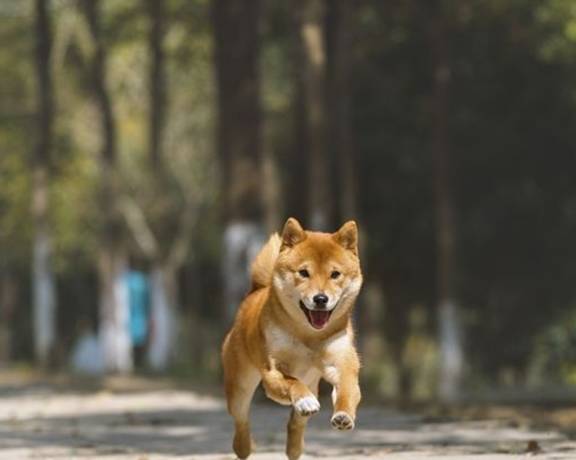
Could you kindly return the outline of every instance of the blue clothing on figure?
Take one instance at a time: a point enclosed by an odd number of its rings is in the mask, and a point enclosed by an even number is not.
[[[125,276],[125,280],[127,287],[128,294],[130,315],[129,324],[131,341],[133,346],[145,345],[147,339],[149,327],[150,293],[149,277],[145,273],[134,270],[129,270]]]

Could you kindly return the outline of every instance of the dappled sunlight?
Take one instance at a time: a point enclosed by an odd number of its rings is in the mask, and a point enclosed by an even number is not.
[[[95,458],[130,458],[141,454],[148,458],[173,458],[188,454],[198,458],[209,458],[217,454],[228,456],[232,426],[221,399],[178,390],[143,391],[135,394],[106,392],[77,394],[53,387],[47,387],[40,391],[29,391],[8,399],[0,399],[0,458],[23,459],[31,449],[46,458],[73,456]],[[356,431],[343,435],[329,428],[329,402],[325,400],[320,413],[312,418],[307,439],[309,455],[322,458],[367,455],[391,459],[414,458],[427,452],[430,458],[464,455],[466,459],[473,459],[475,455],[485,455],[486,460],[496,459],[498,454],[521,453],[528,441],[536,440],[547,453],[540,458],[568,459],[567,448],[576,449],[576,445],[557,432],[543,432],[511,427],[508,422],[491,420],[461,421],[450,420],[428,421],[422,416],[375,408],[361,408]],[[277,406],[257,404],[252,411],[254,435],[258,446],[256,458],[277,458],[270,452],[281,452],[288,410]]]

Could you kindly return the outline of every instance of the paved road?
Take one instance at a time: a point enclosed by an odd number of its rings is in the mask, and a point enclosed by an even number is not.
[[[235,458],[230,452],[231,424],[221,400],[183,391],[156,389],[143,391],[78,393],[41,385],[24,388],[1,386],[0,391],[0,459],[12,460],[29,459],[138,460],[176,459],[229,460]],[[437,421],[377,408],[362,408],[355,432],[340,433],[329,429],[329,409],[326,401],[323,410],[310,422],[305,459],[323,458],[345,460],[363,458],[394,460],[406,459],[447,460],[506,460],[526,457],[525,450],[529,440],[536,440],[543,451],[537,458],[544,460],[576,459],[576,443],[567,439],[561,433],[530,431],[502,421]],[[254,460],[283,460],[284,426],[288,413],[287,409],[270,405],[256,405],[253,411],[253,424],[258,448]]]

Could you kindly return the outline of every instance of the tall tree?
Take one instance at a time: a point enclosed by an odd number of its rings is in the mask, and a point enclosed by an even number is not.
[[[344,0],[333,0],[327,4],[328,8],[328,34],[329,40],[327,58],[327,104],[329,119],[329,149],[337,163],[339,209],[335,210],[340,215],[339,220],[343,221],[353,218],[357,218],[357,193],[355,156],[353,151],[351,102],[352,96],[352,39],[354,18],[357,7],[351,2]]]
[[[220,163],[224,220],[224,242],[223,273],[225,302],[228,314],[230,318],[248,287],[248,275],[247,264],[254,256],[264,238],[262,225],[264,213],[262,186],[261,117],[259,60],[260,48],[259,37],[261,5],[259,0],[215,0],[213,4],[213,21],[218,100],[217,146]]]
[[[433,183],[435,203],[437,265],[436,270],[437,304],[440,352],[439,396],[444,402],[453,402],[460,396],[463,363],[462,336],[462,326],[459,311],[456,304],[454,280],[454,251],[455,247],[454,208],[451,187],[451,163],[450,159],[451,149],[449,121],[449,99],[452,69],[451,68],[447,21],[447,9],[444,0],[434,0],[431,4],[432,11],[430,29],[433,82],[433,115],[432,131]]]
[[[165,56],[163,43],[166,30],[164,0],[146,0],[150,27],[148,36],[149,62],[149,158],[151,171],[158,171],[158,180],[153,182],[160,186],[167,183],[167,169],[164,163],[163,152],[163,146],[166,111],[166,83]],[[175,323],[174,303],[176,302],[176,271],[169,260],[161,261],[159,244],[156,244],[156,252],[153,256],[151,310],[151,319],[154,326],[150,340],[148,360],[152,368],[158,370],[163,369],[168,365],[173,343],[176,336],[174,329]]]
[[[126,372],[132,370],[132,358],[128,324],[129,316],[127,293],[123,277],[126,266],[126,257],[124,245],[124,229],[120,212],[118,159],[116,126],[112,104],[107,85],[107,54],[103,39],[100,6],[100,0],[82,0],[81,4],[87,22],[92,44],[92,53],[88,73],[89,80],[100,115],[101,133],[102,138],[99,158],[100,166],[100,184],[101,230],[98,263],[100,290],[99,306],[100,314],[100,334],[106,368],[110,371]]]
[[[33,324],[36,358],[41,365],[47,365],[54,347],[56,320],[56,298],[54,276],[51,259],[51,233],[49,219],[50,203],[49,194],[50,159],[53,141],[54,96],[51,66],[52,36],[49,0],[35,0],[36,69],[38,105],[37,120],[37,139],[33,157],[33,176],[32,211],[34,223],[33,259],[32,268],[33,294]]]
[[[352,77],[354,48],[353,43],[354,29],[356,25],[358,5],[346,0],[333,0],[327,3],[327,95],[326,103],[328,120],[328,136],[327,143],[328,151],[336,164],[329,170],[336,174],[336,187],[335,194],[337,206],[333,209],[338,221],[360,218],[358,211],[358,186],[356,177],[357,167],[357,156],[354,148],[352,118],[352,98],[353,82]],[[367,338],[381,335],[381,328],[374,311],[369,308],[370,302],[366,302],[363,308],[357,312],[357,319],[361,332],[358,337],[361,341]],[[359,229],[362,233],[360,251],[366,247],[364,226],[360,225]],[[382,274],[366,279],[366,285],[374,282],[380,283]],[[399,387],[409,389],[405,379]],[[363,253],[361,259],[367,261]],[[375,291],[376,283],[373,288],[366,288]],[[360,346],[363,347],[364,343],[360,341]],[[391,305],[387,305],[387,313]]]
[[[149,63],[149,76],[148,169],[149,177],[148,186],[153,187],[161,202],[159,214],[148,213],[137,205],[134,200],[123,200],[124,213],[132,233],[142,252],[148,259],[152,265],[151,288],[151,334],[148,349],[148,363],[153,370],[163,370],[167,368],[173,355],[175,343],[177,339],[177,309],[179,302],[177,283],[178,272],[184,263],[189,250],[193,225],[195,221],[197,200],[188,193],[183,193],[183,203],[177,213],[167,212],[174,210],[166,202],[174,198],[168,198],[176,180],[171,173],[164,146],[166,121],[168,110],[168,99],[165,44],[167,8],[165,0],[144,0],[149,21],[148,45]],[[166,221],[175,222],[174,230],[168,235]]]
[[[149,91],[150,95],[149,114],[149,153],[151,165],[155,168],[163,166],[162,159],[162,144],[165,124],[166,112],[166,86],[165,55],[163,43],[166,29],[165,12],[164,0],[145,0],[149,21],[148,47],[149,51]]]
[[[314,228],[325,229],[329,226],[333,211],[331,188],[330,164],[328,160],[326,144],[326,107],[325,103],[326,85],[325,0],[300,0],[295,11],[299,35],[298,46],[301,50],[297,54],[300,61],[296,65],[299,72],[300,83],[296,88],[302,92],[302,97],[305,122],[304,127],[304,137],[309,160],[308,192],[309,208],[309,225]]]

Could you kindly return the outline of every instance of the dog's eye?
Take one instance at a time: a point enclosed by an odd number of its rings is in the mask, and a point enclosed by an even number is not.
[[[336,279],[340,277],[341,273],[338,271],[332,271],[331,273],[331,277],[332,279]]]
[[[309,278],[310,274],[309,274],[308,270],[304,269],[302,269],[298,271],[299,275],[304,278]]]

